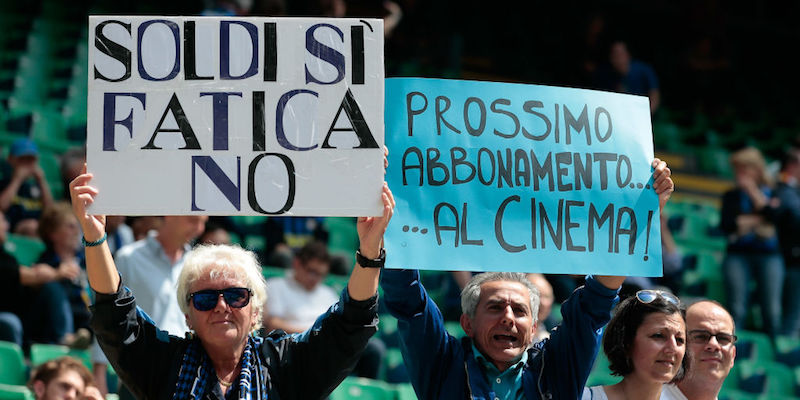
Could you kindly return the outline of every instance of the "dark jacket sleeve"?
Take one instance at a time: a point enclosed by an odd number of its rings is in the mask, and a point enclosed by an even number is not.
[[[167,398],[173,393],[177,379],[177,373],[186,345],[182,339],[169,335],[164,331],[159,330],[146,314],[136,307],[135,300],[130,290],[120,284],[120,289],[114,294],[96,293],[95,304],[91,307],[92,315],[90,325],[96,335],[100,346],[120,378],[138,399],[150,399]]]
[[[265,357],[278,357],[277,363],[267,361],[267,365],[273,365],[270,375],[278,379],[273,383],[279,392],[281,400],[291,400],[322,399],[332,392],[354,368],[370,338],[377,330],[377,295],[367,300],[357,301],[350,298],[345,287],[339,301],[317,320],[309,330],[300,334],[290,335],[273,333],[268,337],[263,351]]]
[[[729,191],[723,194],[723,195],[720,213],[720,229],[727,235],[737,232],[736,218],[740,213],[739,208],[737,191]]]
[[[459,341],[447,333],[441,312],[428,295],[420,280],[419,270],[405,270],[387,269],[382,272],[381,284],[384,294],[384,301],[391,315],[398,319],[398,329],[402,354],[410,380],[419,398],[424,399],[432,399],[439,398],[442,384],[447,380],[447,374],[451,372],[451,366],[457,354],[464,354]],[[462,369],[457,373],[463,373]]]
[[[598,351],[603,327],[609,322],[611,310],[618,300],[618,290],[608,289],[589,275],[584,286],[577,289],[561,306],[562,322],[553,332],[549,338],[539,344],[543,350],[544,365],[539,368],[545,376],[549,392],[558,394],[558,398],[580,398],[582,392]]]

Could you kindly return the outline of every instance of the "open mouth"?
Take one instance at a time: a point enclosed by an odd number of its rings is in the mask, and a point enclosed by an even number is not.
[[[496,342],[509,346],[513,346],[517,343],[519,339],[515,336],[502,334],[497,334],[493,336],[493,338]]]

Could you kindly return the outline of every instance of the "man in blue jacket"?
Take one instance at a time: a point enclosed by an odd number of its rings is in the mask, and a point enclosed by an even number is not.
[[[441,313],[420,282],[419,272],[415,270],[387,270],[382,273],[381,280],[385,302],[391,314],[398,319],[401,349],[411,382],[420,399],[579,399],[598,350],[602,328],[610,318],[610,311],[618,300],[617,293],[625,277],[588,276],[584,286],[577,289],[561,307],[562,322],[552,333],[549,339],[533,344],[539,301],[536,288],[520,273],[487,273],[474,276],[461,293],[462,313],[460,322],[467,336],[460,340],[447,334]],[[667,165],[657,159],[653,162],[655,187],[662,209],[674,188]]]

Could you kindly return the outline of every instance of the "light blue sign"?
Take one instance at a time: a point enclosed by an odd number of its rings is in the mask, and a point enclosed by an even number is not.
[[[387,267],[444,270],[540,272],[549,273],[661,276],[662,270],[658,198],[652,187],[653,148],[648,98],[580,89],[504,83],[410,78],[386,79],[385,122],[389,161],[387,179],[397,201],[396,213],[386,233]]]

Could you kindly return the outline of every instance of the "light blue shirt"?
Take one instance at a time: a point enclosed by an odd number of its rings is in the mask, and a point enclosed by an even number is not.
[[[523,352],[518,361],[506,370],[502,372],[492,363],[478,351],[478,349],[472,344],[473,353],[485,375],[495,395],[494,400],[525,400],[522,378],[523,369],[528,357],[527,351]]]
[[[178,278],[186,255],[191,249],[188,244],[184,246],[184,255],[174,263],[168,258],[157,238],[157,234],[151,231],[146,238],[123,247],[115,254],[115,262],[122,277],[122,284],[130,288],[136,299],[137,306],[143,310],[154,322],[158,328],[176,336],[183,337],[188,330],[184,315],[180,310],[176,294]]]

